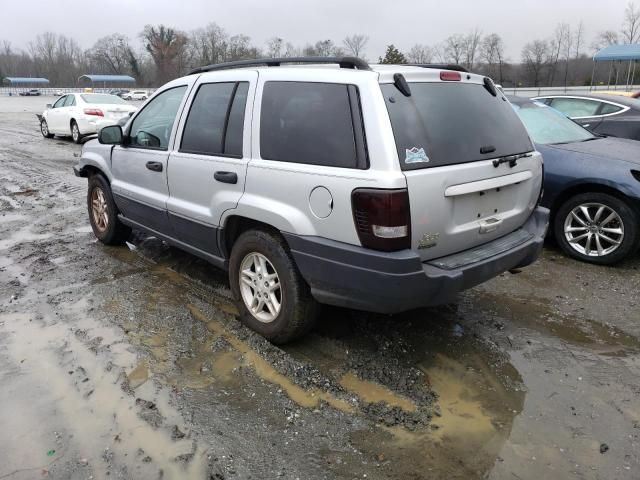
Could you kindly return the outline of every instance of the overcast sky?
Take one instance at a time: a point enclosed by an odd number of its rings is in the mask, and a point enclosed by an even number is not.
[[[23,48],[37,34],[48,30],[74,37],[84,49],[90,47],[97,38],[116,32],[123,33],[136,40],[144,25],[162,23],[187,31],[214,21],[231,34],[242,33],[250,36],[255,44],[262,46],[269,37],[278,36],[298,46],[329,38],[338,43],[348,34],[362,33],[371,37],[366,52],[370,61],[382,54],[386,45],[392,43],[405,52],[415,43],[436,44],[451,34],[467,32],[477,27],[484,33],[498,32],[504,38],[508,58],[519,61],[522,46],[530,40],[550,36],[558,22],[578,23],[582,19],[586,25],[587,47],[597,32],[608,29],[619,30],[628,0],[610,0],[606,2],[591,0],[367,0],[65,0],[31,0],[25,3],[13,0],[0,0],[0,40],[10,40],[15,46]]]

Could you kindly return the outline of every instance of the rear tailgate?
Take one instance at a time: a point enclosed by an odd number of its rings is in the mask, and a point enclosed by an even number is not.
[[[405,96],[392,84],[381,85],[392,123],[400,163],[406,177],[410,201],[412,246],[424,261],[448,255],[472,248],[513,232],[524,224],[537,204],[542,184],[542,157],[534,149],[527,133],[518,116],[500,92],[495,95],[483,83],[483,77],[467,74],[458,81],[410,82],[411,96]]]
[[[514,231],[524,224],[536,206],[541,187],[542,175],[542,166],[540,154],[536,152],[533,156],[519,159],[515,168],[503,163],[496,168],[491,160],[409,171],[405,172],[409,191],[412,226],[412,248],[418,251],[423,261],[459,252],[490,241]]]

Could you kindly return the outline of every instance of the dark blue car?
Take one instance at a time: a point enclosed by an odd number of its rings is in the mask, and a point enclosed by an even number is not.
[[[551,230],[562,250],[574,258],[597,264],[613,264],[636,252],[640,241],[640,141],[596,136],[556,110],[539,102],[517,97],[508,97],[528,130],[537,150],[543,154],[545,172],[543,205],[551,210]]]

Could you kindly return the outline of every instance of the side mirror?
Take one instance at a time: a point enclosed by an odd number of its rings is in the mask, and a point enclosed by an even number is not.
[[[52,104],[48,103],[47,105],[46,103],[46,109],[50,109],[52,108]]]
[[[109,125],[111,126],[106,126],[99,131],[98,137],[99,143],[104,144],[113,145],[122,144],[123,140],[123,133],[121,125]]]

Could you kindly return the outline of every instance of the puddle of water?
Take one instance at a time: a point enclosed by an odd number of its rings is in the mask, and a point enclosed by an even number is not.
[[[183,464],[174,460],[178,455],[194,453],[191,440],[171,440],[169,429],[154,427],[138,416],[134,398],[123,393],[118,382],[118,368],[105,370],[95,355],[74,335],[69,334],[68,325],[35,320],[31,315],[3,314],[0,318],[4,323],[6,351],[15,365],[20,365],[18,377],[3,375],[2,405],[28,419],[64,433],[65,451],[70,451],[70,461],[75,456],[86,458],[95,478],[109,478],[110,468],[103,458],[106,450],[113,453],[116,464],[126,466],[130,475],[139,478],[155,477],[161,469],[166,478],[205,478],[206,460],[201,450],[197,450],[191,463]],[[51,448],[52,432],[48,430],[46,438],[34,438],[35,446],[22,441],[13,446],[6,445],[2,455],[9,463],[2,466],[10,471],[29,465],[42,465],[42,448],[33,448],[41,444]],[[31,408],[21,399],[33,397],[34,393],[37,397],[46,399],[43,410]],[[3,430],[4,437],[19,438],[30,432],[22,430],[21,424],[13,427],[19,430]],[[134,454],[141,447],[153,462],[143,463]],[[164,418],[181,418],[177,412],[166,410],[161,412]],[[146,395],[168,396],[168,393],[148,389]],[[164,409],[170,408],[167,398],[154,402]],[[16,457],[12,454],[15,447],[20,452]],[[20,463],[12,464],[14,458],[18,458]],[[17,396],[15,388],[20,390]]]
[[[149,378],[150,373],[149,370],[149,366],[147,362],[143,361],[130,372],[127,375],[130,387],[135,390],[146,382]]]
[[[574,315],[566,314],[556,311],[549,303],[539,299],[522,298],[511,296],[498,296],[485,291],[475,297],[475,301],[486,309],[493,311],[512,322],[545,334],[550,334],[570,344],[588,348],[601,355],[623,355],[640,351],[640,339],[634,337],[611,325],[607,325],[587,318],[580,318]]]
[[[354,407],[346,401],[338,398],[329,393],[317,390],[307,390],[297,385],[284,375],[280,373],[268,362],[246,343],[230,333],[219,321],[210,318],[193,305],[187,305],[194,318],[206,324],[209,331],[223,338],[238,352],[242,355],[243,364],[251,367],[260,378],[276,385],[282,389],[292,401],[305,408],[317,408],[322,400],[334,408],[347,413],[354,413]]]
[[[386,387],[376,383],[358,378],[355,374],[348,372],[340,380],[340,385],[347,390],[355,394],[366,403],[377,403],[382,402],[392,407],[398,407],[408,412],[415,412],[417,408],[416,404],[411,400],[395,393]]]

